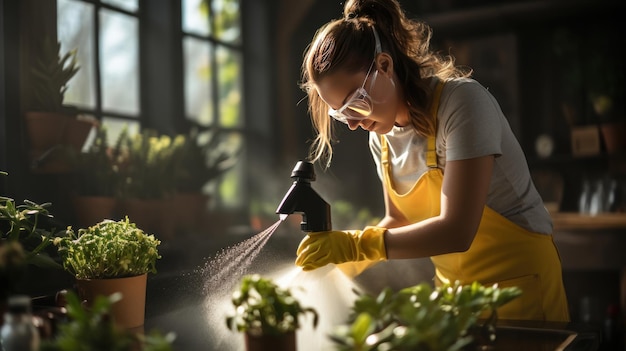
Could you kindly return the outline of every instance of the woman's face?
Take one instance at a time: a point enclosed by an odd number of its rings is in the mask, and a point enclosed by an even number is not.
[[[398,93],[392,76],[385,72],[378,70],[376,62],[367,76],[367,72],[349,73],[344,70],[340,70],[319,80],[316,85],[319,96],[335,111],[331,111],[330,115],[349,116],[344,121],[352,131],[360,127],[365,130],[383,134],[389,132],[395,124],[404,125],[399,119],[403,119],[398,107]],[[370,106],[371,113],[366,117],[353,112],[361,109],[352,107],[358,107],[364,104]],[[362,86],[365,91],[365,95],[358,92]]]

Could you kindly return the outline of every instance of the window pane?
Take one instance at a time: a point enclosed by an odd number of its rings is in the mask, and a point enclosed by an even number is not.
[[[239,5],[239,0],[213,0],[211,3],[211,8],[214,12],[211,17],[214,21],[213,28],[215,31],[215,36],[222,40],[232,42],[240,42],[240,28]]]
[[[130,12],[136,12],[138,8],[138,1],[136,0],[102,0],[103,3],[106,3],[120,8],[126,10]]]
[[[242,186],[245,182],[245,173],[243,164],[240,160],[242,156],[239,156],[235,165],[229,172],[225,173],[217,189],[222,206],[234,208],[234,207],[238,207],[243,205],[244,194],[245,190]],[[235,150],[242,148],[243,139],[241,134],[237,133],[231,133],[227,139],[226,144],[230,146]]]
[[[217,53],[219,88],[220,125],[226,127],[234,127],[241,126],[243,121],[240,111],[241,103],[241,86],[240,82],[241,72],[241,66],[239,58],[239,54],[230,49],[222,47],[218,47]]]
[[[137,18],[106,10],[101,11],[101,65],[103,109],[123,113],[138,115],[139,111],[139,101],[138,86],[139,79],[138,56],[138,23]]]
[[[185,83],[185,91],[186,115],[200,124],[205,126],[214,123],[212,98],[211,93],[211,82],[210,47],[208,43],[194,38],[186,37],[183,43],[184,51]]]
[[[69,81],[67,90],[65,96],[64,104],[79,106],[85,108],[95,108],[95,63],[92,38],[93,38],[94,29],[92,24],[93,12],[93,5],[81,2],[65,0],[58,0],[57,7],[58,15],[57,20],[58,34],[58,39],[61,43],[61,53],[64,54],[69,51],[75,49],[77,50],[77,60],[80,68],[76,75]]]
[[[208,35],[210,31],[207,18],[208,18],[207,6],[208,0],[182,0],[182,11],[183,31],[203,35]]]

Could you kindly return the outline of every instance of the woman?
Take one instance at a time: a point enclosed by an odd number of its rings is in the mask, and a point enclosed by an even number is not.
[[[523,295],[499,310],[499,317],[506,319],[569,321],[567,302],[562,282],[560,258],[551,236],[552,222],[540,196],[533,185],[523,152],[497,102],[487,90],[469,76],[471,72],[457,68],[452,58],[438,56],[430,50],[431,30],[427,25],[407,18],[396,0],[350,0],[345,3],[344,18],[330,22],[319,29],[306,52],[302,68],[302,88],[308,93],[309,111],[318,134],[312,149],[311,159],[329,164],[332,155],[333,119],[345,123],[352,131],[361,128],[370,132],[369,144],[383,185],[386,215],[378,225],[359,230],[309,233],[300,244],[296,264],[309,271],[330,263],[346,265],[368,265],[379,260],[430,257],[436,270],[435,284],[457,280],[466,285],[474,281],[486,284],[498,283],[500,287],[517,286],[523,290]]]

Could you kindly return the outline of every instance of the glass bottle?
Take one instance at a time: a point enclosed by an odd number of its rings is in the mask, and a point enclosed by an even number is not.
[[[40,337],[36,328],[33,322],[33,317],[32,313],[31,300],[29,296],[21,295],[9,296],[7,310],[4,316],[4,323],[0,332],[0,340],[2,347],[2,351],[38,351],[40,346]]]

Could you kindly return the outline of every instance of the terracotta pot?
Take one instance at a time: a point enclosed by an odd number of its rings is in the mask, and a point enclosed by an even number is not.
[[[82,150],[89,135],[89,134],[93,128],[97,127],[97,122],[91,120],[76,118],[71,118],[68,122],[64,134],[63,139],[63,143],[68,146],[78,151]]]
[[[247,351],[294,351],[298,348],[296,346],[296,331],[281,335],[269,335],[253,336],[247,333],[245,335],[245,345]]]
[[[66,173],[70,171],[71,167],[66,157],[64,147],[64,136],[66,127],[71,118],[66,115],[60,113],[38,112],[27,112],[24,114],[25,128],[28,136],[29,146],[29,156],[31,163],[31,169],[38,173]]]
[[[149,234],[153,234],[160,239],[169,239],[173,237],[175,233],[175,217],[172,213],[172,199],[168,198],[164,199],[143,199],[129,198],[122,201],[120,216],[128,216],[130,220],[136,224],[138,228],[143,230]]]
[[[115,197],[97,196],[74,196],[72,200],[76,222],[79,228],[86,228],[100,222],[105,219],[114,219],[117,204],[117,200]]]
[[[86,300],[89,307],[92,304],[97,296],[109,296],[117,292],[122,293],[122,299],[112,305],[111,315],[117,325],[126,328],[136,328],[144,325],[147,278],[147,273],[142,275],[122,278],[102,279],[77,279],[77,286],[78,294],[82,300]]]
[[[161,199],[159,208],[160,214],[158,219],[156,222],[158,227],[153,231],[158,234],[160,238],[166,240],[174,238],[177,230],[177,221],[175,217],[172,212],[172,205],[173,201],[172,197],[167,199]]]
[[[130,198],[123,200],[121,217],[128,216],[131,222],[134,222],[138,228],[143,230],[149,234],[153,234],[161,229],[160,222],[162,214],[163,201],[159,199],[145,199]]]
[[[177,193],[173,198],[169,207],[166,211],[168,211],[175,221],[175,226],[176,230],[181,230],[187,232],[195,232],[201,229],[201,225],[204,217],[207,211],[207,205],[210,197],[206,194],[200,193]]]
[[[28,111],[24,113],[25,127],[28,135],[29,145],[29,154],[31,162],[31,168],[38,173],[66,173],[71,171],[71,165],[67,158],[66,152],[67,147],[76,151],[81,151],[92,128],[97,125],[97,121],[86,119],[78,119],[75,115],[51,112]]]
[[[30,146],[30,150],[31,156],[38,156],[47,150],[57,145],[62,145],[66,127],[71,118],[64,114],[47,112],[26,112],[24,115],[25,121],[25,125],[28,135]]]
[[[603,139],[604,143],[607,153],[612,154],[626,149],[626,122],[617,123],[606,123],[600,125],[600,129]]]

